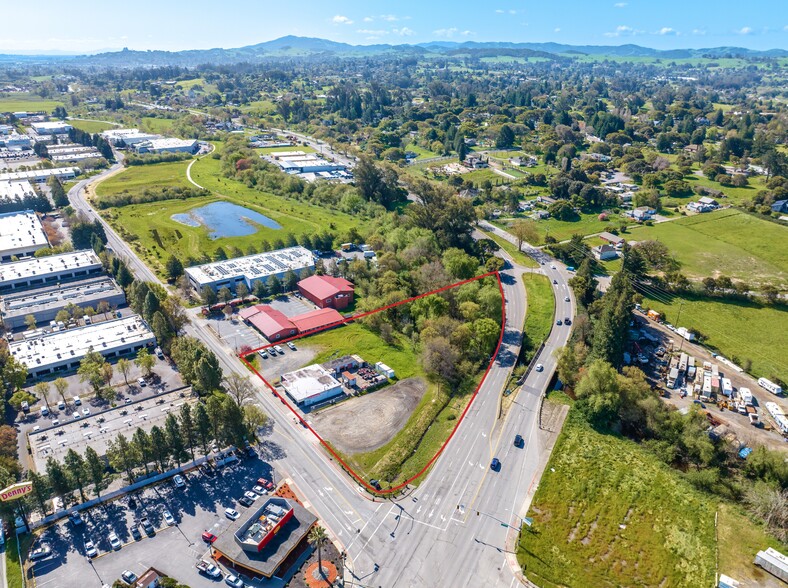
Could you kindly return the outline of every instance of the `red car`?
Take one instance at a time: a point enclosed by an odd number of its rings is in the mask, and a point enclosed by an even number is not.
[[[216,541],[217,537],[217,536],[212,533],[205,531],[202,535],[202,540],[208,543],[209,544],[211,544]]]
[[[265,478],[260,477],[262,478],[258,478],[257,483],[259,485],[270,491],[274,489],[274,487],[273,483]]]

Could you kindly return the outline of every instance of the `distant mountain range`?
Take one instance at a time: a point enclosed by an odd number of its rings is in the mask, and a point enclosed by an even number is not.
[[[481,57],[504,55],[558,59],[582,55],[621,57],[648,57],[668,59],[699,57],[721,58],[726,57],[788,57],[788,51],[781,49],[761,51],[738,47],[723,47],[694,49],[659,50],[632,44],[616,46],[581,46],[553,43],[465,42],[438,41],[411,45],[376,44],[372,45],[354,45],[317,38],[286,36],[274,40],[244,47],[225,49],[189,50],[173,52],[156,50],[140,51],[126,49],[89,55],[74,56],[63,52],[51,52],[47,55],[0,55],[0,62],[66,61],[73,65],[97,65],[126,67],[160,65],[194,66],[207,63],[216,64],[228,64],[244,62],[258,62],[279,57],[307,57],[311,56],[334,57],[421,56],[429,54],[448,55],[467,55]]]

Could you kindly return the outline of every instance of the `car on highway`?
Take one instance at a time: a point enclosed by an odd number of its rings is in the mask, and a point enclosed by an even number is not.
[[[204,541],[209,544],[212,544],[215,540],[216,542],[217,537],[216,535],[210,532],[206,531],[207,532],[203,532],[201,537],[203,541]]]
[[[109,542],[112,549],[117,550],[121,549],[122,543],[119,538],[117,534],[113,532],[111,532],[108,537]]]
[[[555,270],[556,269],[557,269],[555,265],[553,263],[551,266],[551,269]]]
[[[571,325],[572,322],[570,317],[565,317],[564,322],[565,325]]]
[[[92,541],[85,541],[85,552],[87,557],[92,558],[96,557],[98,555],[98,551],[95,545]]]
[[[186,485],[184,478],[179,474],[178,474],[173,477],[173,482],[176,488],[184,488]]]
[[[542,364],[537,364],[535,367],[535,371],[540,372],[544,371],[542,370],[544,369]]]
[[[523,447],[524,445],[524,441],[523,437],[519,434],[517,434],[514,439],[514,446],[519,447]]]
[[[247,496],[243,494],[243,496],[238,497],[237,502],[243,506],[248,507],[253,506],[251,505],[255,502]]]
[[[555,285],[559,284],[558,283],[557,280],[554,279],[552,283]]]
[[[556,325],[558,326],[561,326],[563,324],[561,319],[559,319],[556,321]]]
[[[138,579],[137,575],[133,572],[129,570],[124,570],[121,575],[121,579],[127,584],[132,585]]]
[[[495,471],[499,471],[501,466],[501,463],[498,458],[493,458],[491,462],[490,468]]]
[[[175,524],[175,520],[171,512],[167,509],[166,508],[163,512],[163,516],[164,520],[167,524],[171,526]]]
[[[231,508],[227,508],[224,512],[225,516],[231,520],[237,520],[240,516],[240,514],[235,510]]]
[[[47,558],[51,555],[51,549],[47,544],[42,544],[37,548],[30,552],[29,558],[31,561],[35,561]]]
[[[225,583],[233,588],[244,588],[244,583],[239,577],[232,574],[228,574],[225,578]]]
[[[570,302],[570,298],[569,296],[565,296],[564,299],[565,302]]]

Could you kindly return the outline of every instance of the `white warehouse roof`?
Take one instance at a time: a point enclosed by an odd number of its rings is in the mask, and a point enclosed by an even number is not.
[[[291,270],[298,272],[304,269],[314,267],[314,258],[311,252],[304,247],[299,246],[206,264],[189,268],[185,270],[192,282],[200,288],[205,285],[228,281],[233,283],[243,279],[250,285],[257,280],[265,280],[274,275],[280,276]]]
[[[51,176],[55,176],[59,178],[73,178],[77,173],[81,173],[81,169],[74,167],[65,167],[61,168],[55,168],[36,170],[13,172],[0,173],[0,181],[30,180],[37,181],[41,179],[45,180]]]
[[[282,385],[291,397],[299,404],[311,398],[325,393],[331,391],[341,390],[341,383],[333,377],[330,372],[320,365],[314,364],[295,371],[282,375],[281,380]]]
[[[0,182],[0,201],[5,201],[22,200],[27,195],[35,195],[34,189],[28,180],[23,180],[21,181],[4,181]]]
[[[67,271],[78,269],[101,268],[101,261],[93,250],[83,250],[36,258],[31,258],[0,265],[0,283],[7,281],[14,281],[33,277],[40,278],[55,274],[60,274]]]
[[[40,221],[35,212],[28,210],[26,211],[12,212],[0,214],[0,252],[12,252],[16,251],[25,252],[32,249],[42,248],[49,245],[48,241]]]

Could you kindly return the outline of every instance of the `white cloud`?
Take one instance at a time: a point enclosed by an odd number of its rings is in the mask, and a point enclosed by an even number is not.
[[[506,12],[502,9],[496,9],[495,12],[497,14],[503,14]]]
[[[615,31],[603,33],[605,37],[614,37],[633,36],[638,35],[643,33],[644,31],[636,29],[626,25],[620,25],[616,27]]]
[[[389,22],[394,22],[400,20],[398,19],[400,18],[395,15],[389,14],[385,14],[387,15],[380,15],[379,19]]]
[[[697,28],[692,30],[692,34],[695,35],[700,36],[704,36],[706,33],[706,31],[701,29],[697,29]]]
[[[466,37],[471,36],[475,36],[477,32],[469,30],[465,30],[460,33],[461,35]]]
[[[369,16],[365,17],[363,19],[364,22],[373,22],[374,20],[374,18]]]
[[[332,18],[332,22],[335,24],[340,24],[349,25],[353,24],[354,21],[347,17],[348,16],[340,15],[336,15]]]
[[[560,27],[556,27],[555,29],[554,27],[554,32],[557,33],[558,33],[562,30],[561,29]]]
[[[677,31],[670,27],[662,27],[657,33],[657,34],[665,36],[666,35],[678,35]]]
[[[449,28],[445,28],[434,30],[433,33],[435,36],[440,37],[450,38],[454,36],[458,31],[458,29],[454,27]]]
[[[368,35],[376,37],[389,34],[389,31],[384,29],[358,29],[356,32],[360,34]]]
[[[396,29],[392,29],[392,32],[397,35],[402,36],[411,36],[415,35],[415,31],[407,27],[401,27],[403,28]]]
[[[626,2],[619,2],[614,4],[614,7],[619,8],[623,8],[627,6],[629,4]]]
[[[736,32],[741,35],[749,35],[753,33],[754,32],[752,28],[748,26],[744,26],[746,27],[743,27],[737,31]]]

